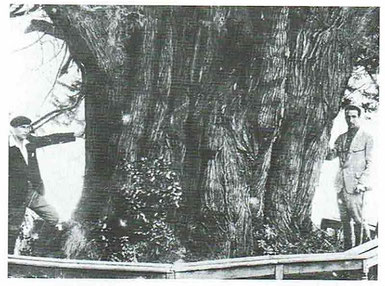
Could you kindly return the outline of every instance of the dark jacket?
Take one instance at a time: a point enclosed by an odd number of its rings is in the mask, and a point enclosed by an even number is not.
[[[26,139],[30,142],[26,146],[28,157],[28,166],[26,163],[18,147],[14,146],[9,146],[9,201],[10,205],[25,203],[27,196],[28,186],[42,195],[44,195],[44,186],[41,177],[38,163],[36,155],[36,149],[39,148],[50,145],[75,141],[74,133],[59,133],[46,136],[37,137],[35,136],[30,136]]]

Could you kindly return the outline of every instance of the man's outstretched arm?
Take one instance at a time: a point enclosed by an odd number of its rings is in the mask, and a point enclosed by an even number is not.
[[[68,133],[57,133],[49,135],[43,136],[31,136],[29,139],[31,143],[35,144],[36,148],[39,148],[51,145],[65,143],[72,142],[76,140],[76,133],[72,132]]]

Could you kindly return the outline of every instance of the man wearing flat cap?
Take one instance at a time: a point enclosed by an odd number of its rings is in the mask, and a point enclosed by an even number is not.
[[[372,158],[373,140],[372,136],[360,128],[361,108],[354,105],[350,105],[345,108],[345,117],[348,127],[348,131],[340,135],[335,142],[334,148],[329,151],[326,159],[331,160],[337,157],[339,158],[339,171],[337,175],[336,182],[338,205],[343,228],[344,240],[344,247],[346,250],[358,245],[369,238],[369,231],[363,216],[364,198],[365,192],[371,189],[369,179]],[[352,236],[353,233],[350,220],[354,220],[354,242]]]
[[[44,136],[32,136],[31,120],[24,116],[18,116],[10,121],[11,129],[9,140],[9,183],[8,206],[8,253],[13,255],[16,240],[20,232],[20,227],[24,218],[26,207],[30,208],[51,225],[56,225],[58,222],[58,215],[54,208],[47,203],[44,197],[44,185],[42,180],[36,155],[36,149],[50,145],[75,141],[75,137],[81,136],[83,134],[67,133],[61,133]]]

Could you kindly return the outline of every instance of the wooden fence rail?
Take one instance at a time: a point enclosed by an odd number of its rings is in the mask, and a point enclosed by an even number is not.
[[[8,272],[10,277],[52,277],[75,278],[135,278],[139,277],[146,278],[187,279],[227,279],[271,277],[277,279],[283,279],[287,276],[294,275],[318,274],[326,272],[347,271],[361,271],[363,280],[368,278],[369,269],[377,264],[377,256],[378,240],[375,239],[345,252],[339,253],[309,254],[281,255],[248,257],[196,262],[167,264],[153,263],[131,263],[79,260],[73,260],[49,258],[20,256],[8,255]]]

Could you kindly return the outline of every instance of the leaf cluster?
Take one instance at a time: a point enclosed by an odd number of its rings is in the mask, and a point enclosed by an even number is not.
[[[172,217],[179,205],[181,199],[182,191],[177,173],[172,170],[170,163],[162,158],[151,160],[144,158],[135,162],[123,161],[119,166],[117,172],[117,186],[113,191],[113,211],[98,222],[96,226],[96,242],[103,251],[102,255],[104,259],[116,261],[158,261],[166,258],[169,254],[178,249],[178,240],[175,235],[173,227],[170,222]]]
[[[331,236],[325,231],[318,229],[314,229],[303,232],[298,231],[296,235],[289,236],[280,235],[276,228],[272,225],[266,224],[258,228],[255,228],[254,233],[255,251],[256,255],[268,255],[291,254],[323,253],[332,252],[337,252],[342,250],[341,244],[337,238]]]

